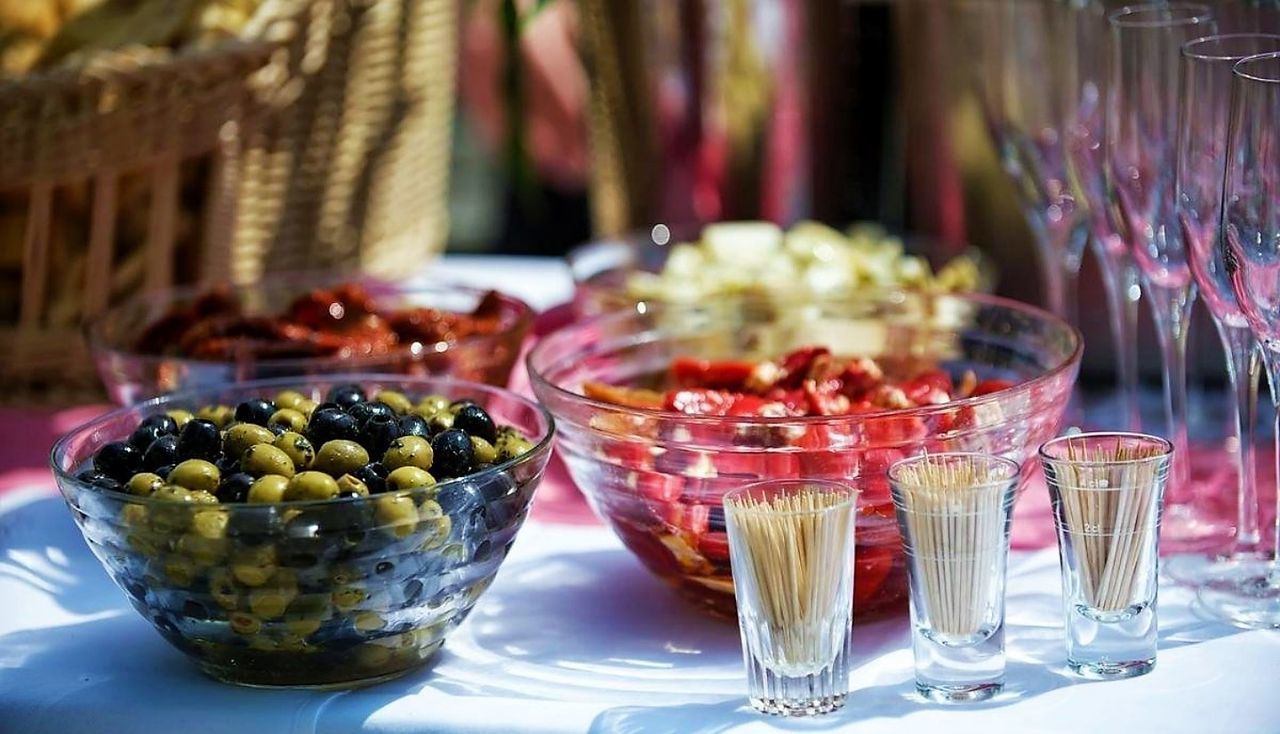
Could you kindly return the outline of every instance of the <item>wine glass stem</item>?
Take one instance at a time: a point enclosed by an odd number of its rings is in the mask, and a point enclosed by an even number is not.
[[[1162,354],[1165,413],[1169,437],[1174,446],[1170,476],[1166,497],[1166,506],[1183,507],[1184,514],[1189,510],[1193,499],[1189,480],[1186,367],[1186,342],[1188,321],[1194,297],[1193,286],[1167,287],[1153,284],[1148,280],[1146,290],[1150,296],[1154,320]]]
[[[1246,327],[1231,326],[1219,319],[1214,319],[1227,357],[1228,375],[1235,398],[1232,412],[1235,424],[1238,447],[1237,525],[1234,552],[1242,555],[1256,551],[1261,540],[1254,445],[1258,381],[1260,361],[1251,331]]]
[[[1264,345],[1261,349],[1266,369],[1275,416],[1273,429],[1274,441],[1274,450],[1273,457],[1275,476],[1280,479],[1280,357],[1270,348]],[[1272,542],[1271,585],[1280,585],[1280,486],[1276,493],[1276,515],[1274,521]]]
[[[1137,336],[1138,304],[1141,293],[1137,269],[1123,257],[1113,253],[1101,239],[1107,236],[1094,234],[1092,240],[1101,272],[1108,309],[1109,321],[1116,363],[1117,378],[1126,430],[1141,431],[1138,383]]]

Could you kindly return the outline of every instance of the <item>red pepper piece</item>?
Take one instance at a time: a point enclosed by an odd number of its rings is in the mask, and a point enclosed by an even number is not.
[[[662,518],[673,528],[698,536],[706,533],[709,527],[710,515],[710,509],[708,505],[694,503],[688,504],[680,502],[675,502],[665,505],[662,509]]]
[[[978,383],[971,394],[975,397],[989,394],[1010,388],[1014,386],[1012,381],[1004,379],[988,379]]]
[[[902,389],[909,400],[918,405],[925,405],[942,404],[950,401],[953,386],[949,375],[940,370],[930,370],[902,384]]]
[[[730,559],[729,543],[727,534],[722,532],[709,532],[698,538],[697,545],[698,551],[708,560],[713,562],[728,563]]]
[[[588,382],[583,384],[583,394],[588,398],[621,406],[645,409],[659,409],[663,408],[665,400],[663,393],[651,390],[618,386],[597,382]]]
[[[855,550],[854,595],[854,607],[863,607],[878,594],[898,559],[899,551],[889,546],[866,546],[858,545]]]
[[[628,478],[628,486],[634,484],[634,488],[637,494],[649,500],[662,503],[672,503],[679,499],[683,492],[684,486],[684,479],[680,476],[652,471],[644,469],[638,469],[631,472]]]
[[[816,358],[822,355],[830,354],[829,348],[821,347],[803,347],[788,354],[781,361],[781,375],[775,384],[787,388],[797,388],[808,377],[810,368]]]
[[[827,416],[848,414],[852,405],[850,399],[839,392],[841,385],[840,381],[830,380],[818,383],[813,380],[804,380],[803,389],[812,414]]]
[[[671,368],[671,377],[677,385],[683,387],[696,387],[741,392],[756,366],[751,362],[730,360],[720,361],[710,361],[684,357],[674,359]]]

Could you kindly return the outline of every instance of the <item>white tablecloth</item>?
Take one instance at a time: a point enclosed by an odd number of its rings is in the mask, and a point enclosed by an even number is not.
[[[30,734],[205,732],[320,734],[359,732],[742,732],[847,728],[859,732],[1187,732],[1280,732],[1280,634],[1242,631],[1207,620],[1189,606],[1190,595],[1180,588],[1162,588],[1159,661],[1152,675],[1127,681],[1098,683],[1071,677],[1064,668],[1057,563],[1053,550],[1014,554],[1009,572],[1007,692],[991,702],[963,707],[928,705],[915,697],[905,620],[855,625],[852,691],[846,710],[802,725],[758,716],[745,707],[745,685],[736,628],[696,612],[656,580],[603,528],[532,524],[526,527],[494,584],[466,623],[452,634],[434,666],[380,686],[347,692],[263,691],[236,688],[207,680],[128,606],[84,545],[60,498],[35,489],[0,499],[0,732]]]
[[[1208,620],[1193,607],[1188,591],[1162,588],[1159,662],[1153,674],[1129,681],[1098,683],[1071,677],[1064,668],[1057,563],[1053,550],[1013,554],[1008,604],[1008,686],[997,700],[961,708],[926,704],[915,697],[905,620],[855,625],[853,689],[844,712],[804,723],[759,717],[744,706],[745,684],[736,629],[686,606],[652,576],[603,528],[532,524],[526,527],[494,584],[466,623],[451,635],[434,666],[381,686],[340,693],[244,690],[207,680],[132,610],[89,552],[50,485],[0,496],[0,734],[313,733],[455,731],[496,732],[738,732],[846,729],[859,732],[1067,732],[1081,734],[1121,731],[1278,733],[1280,724],[1280,634],[1239,630]],[[501,287],[543,308],[567,299],[571,285],[562,266],[543,259],[448,258],[441,268],[450,278]]]

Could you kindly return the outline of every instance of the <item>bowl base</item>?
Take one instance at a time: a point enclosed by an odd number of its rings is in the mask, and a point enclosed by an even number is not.
[[[380,684],[403,676],[420,669],[432,662],[444,642],[440,641],[434,644],[434,649],[424,649],[419,652],[420,657],[410,660],[404,666],[356,679],[303,681],[282,679],[273,671],[246,670],[244,666],[228,666],[199,661],[198,666],[204,674],[220,682],[248,688],[281,690],[285,689],[326,691],[362,688]]]

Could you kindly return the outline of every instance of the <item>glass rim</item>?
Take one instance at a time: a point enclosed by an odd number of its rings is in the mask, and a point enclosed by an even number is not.
[[[1174,448],[1172,443],[1163,437],[1139,432],[1117,431],[1095,431],[1055,437],[1043,443],[1038,450],[1038,456],[1042,461],[1057,464],[1068,464],[1086,466],[1110,466],[1148,463],[1168,458],[1172,455]],[[1070,459],[1049,455],[1046,450],[1061,443],[1084,438],[1131,438],[1153,443],[1161,447],[1160,453],[1152,456],[1125,460],[1105,460],[1101,461]]]
[[[898,476],[900,470],[908,465],[932,459],[969,458],[979,458],[1011,470],[1010,476],[1004,478],[987,480],[982,482],[973,484],[966,488],[974,490],[1002,486],[1018,481],[1021,473],[1021,465],[1014,461],[1005,457],[994,454],[973,451],[967,452],[958,451],[954,452],[925,453],[903,458],[893,463],[886,472],[886,476],[891,484],[907,487],[919,487],[924,485],[902,481]]]
[[[738,498],[749,495],[753,490],[816,487],[845,495],[840,502],[816,510],[768,510],[773,514],[789,516],[823,514],[852,504],[856,505],[863,491],[846,482],[827,479],[776,478],[753,481],[742,485],[726,492],[721,498],[721,505],[727,514]],[[734,507],[734,511],[748,508]]]
[[[1268,84],[1280,84],[1280,73],[1265,77],[1245,72],[1243,68],[1254,63],[1280,60],[1280,50],[1256,54],[1239,59],[1233,66],[1233,75],[1244,80]]]
[[[1220,61],[1225,62],[1236,62],[1251,57],[1280,51],[1280,34],[1255,32],[1231,33],[1210,35],[1190,40],[1183,44],[1181,48],[1181,53],[1184,58],[1208,62]],[[1272,51],[1253,52],[1242,54],[1234,54],[1199,52],[1195,50],[1197,46],[1211,42],[1215,43],[1240,39],[1273,40],[1277,42],[1277,48]]]
[[[1176,2],[1172,3],[1152,3],[1122,7],[1108,14],[1108,23],[1113,27],[1120,29],[1143,29],[1179,27],[1209,22],[1213,19],[1211,6],[1199,3]],[[1160,19],[1138,19],[1138,16],[1150,14],[1157,11],[1167,16],[1176,16],[1180,13],[1186,13],[1178,17],[1168,17]]]

